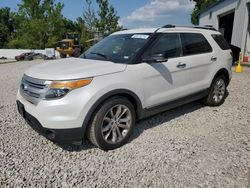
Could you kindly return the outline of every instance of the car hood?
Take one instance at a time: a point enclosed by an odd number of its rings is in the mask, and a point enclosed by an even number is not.
[[[126,68],[126,64],[112,63],[114,62],[107,61],[93,60],[77,58],[69,58],[65,59],[62,59],[58,60],[48,61],[43,64],[40,64],[32,67],[25,72],[26,75],[35,78],[49,80],[66,80],[71,79],[86,78],[91,77],[120,72],[124,71]]]

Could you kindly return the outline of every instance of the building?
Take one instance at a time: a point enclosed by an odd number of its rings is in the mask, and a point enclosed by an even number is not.
[[[211,25],[222,33],[229,44],[230,44],[241,49],[242,53],[246,56],[250,57],[250,29],[249,31],[250,25],[250,0],[218,0],[218,1],[204,10],[199,14],[199,25],[203,26],[206,25]]]

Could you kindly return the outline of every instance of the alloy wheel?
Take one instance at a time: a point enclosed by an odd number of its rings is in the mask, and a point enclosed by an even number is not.
[[[106,142],[107,142],[111,144],[115,144],[119,142],[125,138],[131,126],[132,122],[132,116],[131,112],[127,106],[120,104],[110,108],[106,114],[103,119],[101,131],[102,131],[102,135]]]
[[[221,79],[219,79],[216,81],[214,86],[212,98],[213,98],[214,102],[219,103],[221,102],[225,94],[226,90],[226,86],[224,80],[220,78]]]

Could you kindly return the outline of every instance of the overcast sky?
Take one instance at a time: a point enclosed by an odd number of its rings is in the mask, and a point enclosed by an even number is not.
[[[120,16],[119,22],[126,28],[151,27],[157,27],[162,26],[167,24],[186,25],[191,25],[190,15],[195,4],[189,0],[110,0],[109,2],[114,6],[117,11],[118,16]],[[63,2],[64,6],[63,12],[64,16],[72,20],[74,20],[83,14],[83,8],[85,4],[85,0],[56,0],[56,2]],[[0,7],[10,7],[13,11],[17,11],[17,6],[22,0],[0,0]],[[97,6],[95,3],[95,0],[93,0],[93,4],[96,10]]]

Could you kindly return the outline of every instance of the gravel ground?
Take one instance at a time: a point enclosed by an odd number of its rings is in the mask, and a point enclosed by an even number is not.
[[[13,63],[17,61],[14,59],[0,59],[0,65],[3,64],[9,63]]]
[[[214,108],[201,106],[198,101],[138,122],[133,135],[129,143],[122,147],[113,151],[105,152],[91,146],[87,141],[81,146],[58,146],[39,135],[30,128],[18,114],[15,105],[15,98],[22,74],[29,66],[43,62],[40,60],[31,62],[22,62],[0,65],[0,183],[0,187],[148,187],[250,187],[250,84],[250,68],[245,68],[244,74],[234,74],[228,89],[229,94],[225,102],[222,106]]]

